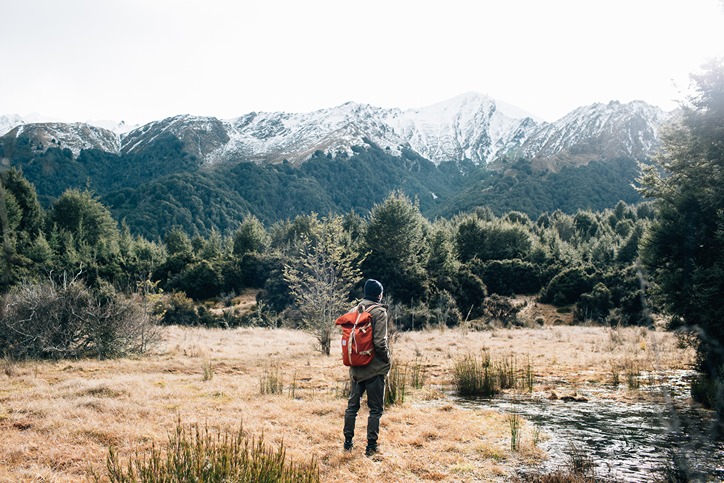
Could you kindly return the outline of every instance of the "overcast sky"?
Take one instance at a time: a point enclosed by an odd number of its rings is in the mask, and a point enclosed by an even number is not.
[[[425,107],[471,90],[514,105],[551,122],[580,106],[597,102],[642,100],[669,110],[686,94],[690,75],[709,57],[724,56],[724,5],[722,0],[235,0],[0,0],[0,114],[39,114],[65,121],[110,120],[142,123],[178,114],[210,115],[226,120],[253,111],[307,112],[353,101],[383,107]]]

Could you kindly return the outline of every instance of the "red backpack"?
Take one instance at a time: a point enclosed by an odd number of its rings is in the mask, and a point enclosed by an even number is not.
[[[372,317],[370,313],[371,309],[380,305],[378,304],[372,304],[362,311],[362,305],[359,305],[349,312],[336,319],[335,324],[341,326],[342,330],[342,338],[341,342],[343,362],[345,366],[351,366],[355,367],[368,365],[374,357],[374,343]]]

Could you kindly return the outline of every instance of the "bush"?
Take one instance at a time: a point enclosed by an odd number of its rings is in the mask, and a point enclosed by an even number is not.
[[[579,321],[593,320],[591,321],[601,322],[605,321],[609,314],[612,307],[611,292],[604,284],[599,283],[594,286],[593,290],[589,293],[582,294],[576,305],[574,313],[574,318]]]
[[[430,305],[432,308],[432,313],[435,318],[438,325],[452,327],[459,325],[462,321],[462,315],[459,310],[456,302],[452,295],[447,290],[443,290],[431,297]]]
[[[159,314],[161,318],[161,323],[165,325],[176,325],[191,326],[200,324],[199,316],[196,310],[193,300],[189,298],[182,292],[173,292],[165,301],[160,303],[156,310]]]
[[[582,294],[589,292],[593,289],[595,277],[591,276],[581,267],[574,267],[563,270],[555,276],[544,290],[541,296],[541,301],[545,303],[552,303],[557,306],[562,306],[571,304],[577,301]]]
[[[4,296],[0,316],[0,345],[4,346],[8,356],[15,358],[61,359],[67,358],[92,357],[106,358],[144,352],[158,340],[158,331],[146,313],[136,301],[116,293],[110,286],[103,287],[103,293],[94,292],[78,279],[60,284],[52,281],[35,284],[24,284],[16,287]]]
[[[517,323],[517,315],[520,311],[521,307],[515,304],[512,299],[494,294],[485,300],[484,305],[484,318],[490,322],[499,321],[505,326]]]
[[[482,269],[481,277],[489,291],[487,292],[502,295],[525,294],[533,294],[538,292],[542,288],[541,277],[541,271],[539,267],[533,263],[517,259],[509,260],[495,260],[487,262]]]

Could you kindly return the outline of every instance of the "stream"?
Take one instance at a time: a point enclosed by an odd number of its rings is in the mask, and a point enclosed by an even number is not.
[[[724,439],[716,439],[712,413],[692,405],[689,398],[689,383],[693,374],[688,371],[679,371],[665,376],[660,385],[642,387],[636,390],[651,393],[643,401],[625,402],[609,399],[618,391],[627,391],[627,388],[579,388],[578,395],[587,399],[578,401],[551,400],[541,396],[506,394],[494,398],[474,399],[452,396],[454,402],[462,407],[496,409],[504,413],[517,413],[534,425],[545,435],[537,445],[548,454],[548,459],[539,467],[527,470],[541,470],[545,473],[570,466],[573,460],[588,462],[593,465],[596,476],[606,479],[629,482],[661,481],[675,469],[687,477],[687,481],[724,482]]]

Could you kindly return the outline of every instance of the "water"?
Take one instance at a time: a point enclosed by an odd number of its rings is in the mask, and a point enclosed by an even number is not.
[[[690,481],[724,482],[724,440],[716,438],[712,413],[692,406],[688,399],[689,378],[692,374],[681,371],[667,375],[661,386],[642,388],[638,391],[651,393],[645,402],[625,402],[601,399],[617,389],[579,390],[578,395],[590,399],[585,402],[572,402],[520,395],[506,395],[490,399],[470,399],[453,397],[458,404],[467,407],[495,408],[506,413],[516,412],[539,427],[548,438],[537,444],[550,456],[541,469],[546,472],[569,465],[573,454],[592,463],[598,476],[618,481],[634,482],[659,481],[676,466],[682,469]],[[680,464],[674,465],[674,456]]]

